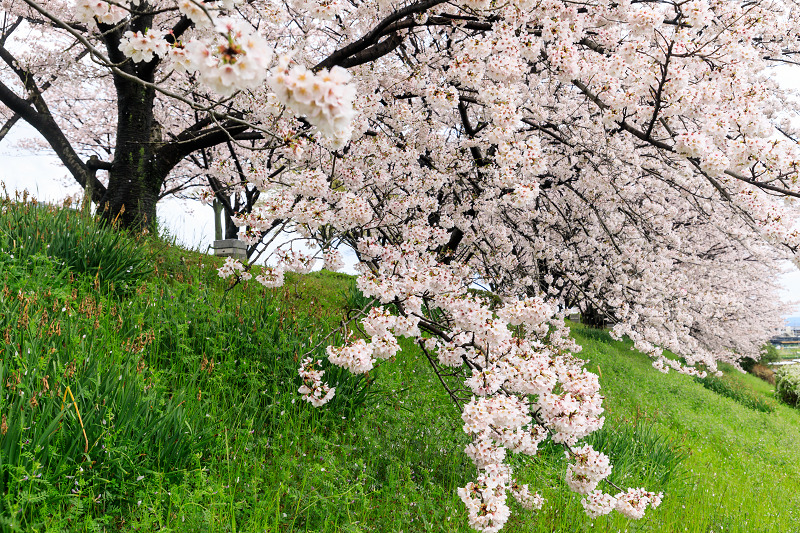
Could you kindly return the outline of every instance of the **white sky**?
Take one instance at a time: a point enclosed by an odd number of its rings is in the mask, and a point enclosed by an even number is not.
[[[15,147],[16,141],[23,137],[31,137],[37,133],[25,124],[19,123],[8,137],[0,142],[0,182],[4,182],[9,193],[26,189],[35,197],[41,201],[58,202],[71,195],[81,194],[82,190],[66,170],[62,168],[58,159],[51,155],[32,155]],[[166,199],[158,203],[157,212],[160,226],[177,239],[178,243],[188,248],[206,252],[214,240],[214,224],[212,208],[199,203],[174,199]],[[779,278],[783,289],[781,297],[785,302],[800,302],[800,271],[791,266],[791,271]],[[354,259],[351,254],[345,254],[346,263],[351,263]],[[352,271],[352,264],[348,264],[347,271]],[[800,314],[799,308],[793,314]]]

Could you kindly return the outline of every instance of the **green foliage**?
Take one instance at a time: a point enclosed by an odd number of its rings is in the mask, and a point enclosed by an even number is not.
[[[771,344],[766,344],[762,350],[761,359],[758,361],[763,364],[766,364],[778,361],[781,357],[776,347]]]
[[[354,532],[359,531],[470,532],[456,489],[475,478],[474,467],[462,451],[467,443],[460,417],[424,357],[412,342],[401,340],[402,352],[363,377],[327,367],[326,379],[338,388],[335,401],[319,410],[300,400],[296,370],[306,352],[325,362],[325,343],[340,340],[328,333],[340,323],[342,312],[365,305],[350,276],[325,272],[289,277],[286,288],[266,290],[251,281],[225,294],[228,283],[217,276],[218,259],[181,250],[145,241],[141,252],[153,258],[154,275],[139,279],[130,293],[96,291],[93,274],[77,276],[43,251],[22,257],[4,244],[0,258],[0,398],[7,431],[0,439],[0,530],[65,531],[129,531]],[[535,513],[516,509],[504,532],[720,531],[745,533],[794,531],[800,518],[800,411],[777,404],[773,413],[752,409],[699,386],[687,375],[654,373],[648,358],[631,349],[632,343],[613,341],[607,332],[576,325],[573,330],[589,370],[600,374],[607,425],[586,440],[613,458],[612,482],[624,487],[639,486],[666,493],[662,506],[637,523],[615,514],[592,521],[583,512],[580,495],[568,492],[564,483],[566,463],[562,447],[547,445],[535,459],[511,455],[517,477],[546,498],[545,508]],[[725,380],[764,399],[773,394],[766,382],[725,368]]]
[[[203,390],[212,390],[235,398],[250,390],[252,404],[260,406],[255,415],[259,423],[281,423],[269,414],[278,406],[269,407],[273,398],[281,396],[287,389],[295,393],[302,384],[297,372],[302,358],[309,356],[323,360],[326,382],[337,389],[338,393],[322,413],[338,418],[351,416],[381,391],[373,386],[376,374],[355,375],[328,363],[324,343],[319,343],[314,334],[319,332],[318,325],[307,317],[287,310],[266,293],[242,300],[237,292],[222,309],[212,303],[212,295],[198,283],[197,285],[179,288],[159,287],[158,298],[166,304],[146,308],[138,320],[153,327],[155,349],[149,353],[148,363],[193,378],[182,383],[194,383]],[[135,330],[135,322],[131,319],[128,329]],[[339,341],[334,335],[328,342]]]
[[[776,396],[782,401],[790,406],[797,407],[800,403],[800,365],[784,365],[775,370],[775,386]]]
[[[123,510],[141,499],[154,499],[141,491],[154,478],[166,488],[198,479],[196,468],[223,457],[232,462],[230,447],[257,437],[269,441],[286,428],[287,417],[303,420],[303,428],[329,432],[381,397],[381,389],[373,386],[378,372],[356,376],[336,367],[325,376],[339,393],[325,410],[317,410],[299,399],[299,358],[307,353],[324,359],[326,346],[317,342],[320,323],[276,303],[276,294],[252,287],[225,297],[213,265],[188,268],[185,256],[165,255],[155,261],[155,280],[139,279],[135,291],[97,292],[97,273],[75,277],[75,270],[40,246],[17,247],[13,245],[0,248],[0,383],[2,388],[0,442],[0,529],[59,528],[75,530],[79,522],[90,528],[122,520]],[[29,206],[27,216],[52,215],[57,223],[66,215]],[[126,253],[143,258],[152,255],[141,243],[126,241],[134,248]],[[0,235],[8,243],[8,232]]]
[[[768,413],[774,412],[777,409],[775,403],[762,395],[754,392],[749,388],[729,378],[709,374],[704,378],[695,378],[695,381],[699,383],[704,387],[722,396],[733,400],[750,409]]]
[[[612,459],[613,469],[609,481],[626,486],[638,484],[663,490],[668,487],[674,477],[681,474],[681,465],[689,456],[688,448],[673,438],[660,433],[654,424],[645,420],[640,420],[630,424],[606,425],[589,436],[585,441],[596,449],[608,455]]]
[[[660,433],[656,425],[645,419],[639,419],[631,423],[606,424],[599,430],[589,435],[581,443],[590,444],[596,450],[608,455],[613,466],[612,472],[607,481],[620,486],[645,486],[652,491],[669,490],[670,484],[677,480],[681,480],[686,476],[681,464],[690,456],[689,447],[673,438]],[[541,460],[549,469],[555,466],[558,471],[566,470],[566,457],[564,448],[560,445],[547,440],[540,449]]]
[[[187,467],[207,444],[210,436],[203,430],[199,412],[187,412],[184,392],[176,391],[167,397],[135,361],[115,359],[112,354],[138,349],[113,334],[111,322],[101,315],[97,300],[89,296],[90,283],[69,285],[67,269],[45,256],[36,255],[22,259],[0,251],[4,283],[0,297],[0,331],[5,334],[0,349],[0,416],[0,486],[5,487],[0,499],[0,514],[7,518],[6,528],[38,528],[48,511],[64,509],[73,519],[86,513],[108,510],[132,495],[135,479],[157,470],[170,475]]]
[[[759,363],[765,365],[777,361],[781,358],[777,349],[771,344],[766,344],[761,351],[760,358],[756,359],[748,357],[743,358],[740,362],[740,366],[747,372],[752,372],[755,365]]]
[[[581,336],[587,339],[599,342],[605,343],[609,343],[614,342],[609,332],[603,329],[586,326],[581,326]]]
[[[7,199],[0,201],[0,247],[8,253],[20,258],[30,258],[37,255],[44,255],[66,266],[71,272],[94,279],[98,286],[122,292],[130,291],[140,281],[151,273],[151,255],[124,233],[108,226],[103,226],[77,211],[33,203],[14,203]]]
[[[357,312],[361,311],[368,312],[371,307],[377,303],[373,298],[366,297],[357,286],[354,280],[348,284],[346,289],[341,292],[344,299],[344,308],[350,312]]]

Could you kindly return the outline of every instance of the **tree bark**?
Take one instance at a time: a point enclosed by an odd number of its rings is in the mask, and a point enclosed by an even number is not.
[[[115,82],[117,90],[118,119],[116,143],[113,163],[110,170],[108,187],[99,207],[105,221],[117,223],[122,227],[137,231],[154,230],[157,222],[156,207],[159,193],[166,176],[161,167],[155,154],[161,144],[160,128],[153,115],[155,93],[153,89],[125,80],[118,79]]]

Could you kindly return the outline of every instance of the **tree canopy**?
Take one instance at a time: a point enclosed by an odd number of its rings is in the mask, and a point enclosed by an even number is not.
[[[199,177],[212,185],[212,194],[238,192],[247,196],[247,209],[226,208],[251,246],[280,229],[298,232],[317,245],[311,253],[290,241],[257,279],[267,287],[281,285],[285,270],[307,271],[321,254],[330,269],[341,265],[338,249],[348,246],[358,253],[360,290],[380,304],[359,318],[364,334],[328,351],[331,363],[366,373],[381,359],[398,355],[397,335],[415,338],[463,414],[478,477],[460,492],[475,529],[497,532],[508,518],[508,492],[530,508],[542,505],[538,495],[515,483],[505,452],[533,454],[545,437],[565,444],[574,459],[566,476],[570,488],[587,495],[584,506],[594,516],[615,510],[636,518],[661,498],[642,489],[599,491],[598,484],[610,470],[608,459],[578,441],[604,423],[597,377],[582,368],[563,320],[567,308],[578,307],[586,319],[630,337],[661,371],[715,372],[717,363],[756,355],[781,320],[775,273],[798,252],[797,200],[799,196],[796,97],[775,79],[795,68],[800,11],[790,0],[508,0],[292,0],[284,3],[270,0],[5,0],[0,49],[1,136],[20,120],[32,124],[105,214],[132,228],[152,224],[158,198]],[[333,395],[317,362],[307,358],[300,369],[305,399],[321,405]],[[220,274],[248,278],[247,267],[231,259]]]

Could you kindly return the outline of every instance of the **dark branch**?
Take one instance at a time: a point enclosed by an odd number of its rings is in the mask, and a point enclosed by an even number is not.
[[[395,32],[390,27],[396,22],[401,20],[410,15],[423,12],[436,6],[445,3],[447,0],[423,0],[400,9],[388,16],[376,26],[368,33],[356,41],[334,52],[324,60],[315,66],[313,70],[319,70],[325,68],[329,69],[335,66],[342,66],[347,63],[348,58],[355,56],[366,50],[379,44],[381,38],[386,35]],[[372,58],[375,59],[381,55],[379,55]],[[389,50],[383,53],[391,52]]]
[[[194,126],[184,131],[173,140],[162,147],[155,154],[165,175],[185,157],[197,150],[208,148],[224,143],[235,137],[244,133],[249,127],[238,122],[228,121],[212,128],[193,130]]]
[[[30,101],[22,98],[16,94],[4,83],[0,82],[0,101],[4,104],[15,114],[32,126],[45,138],[69,172],[82,187],[86,188],[87,180],[92,180],[93,200],[98,202],[105,193],[105,187],[96,179],[95,171],[90,169],[81,159],[55,121],[34,80],[32,75],[20,68],[12,54],[4,47],[0,46],[0,58],[13,69],[20,78],[30,95]]]

